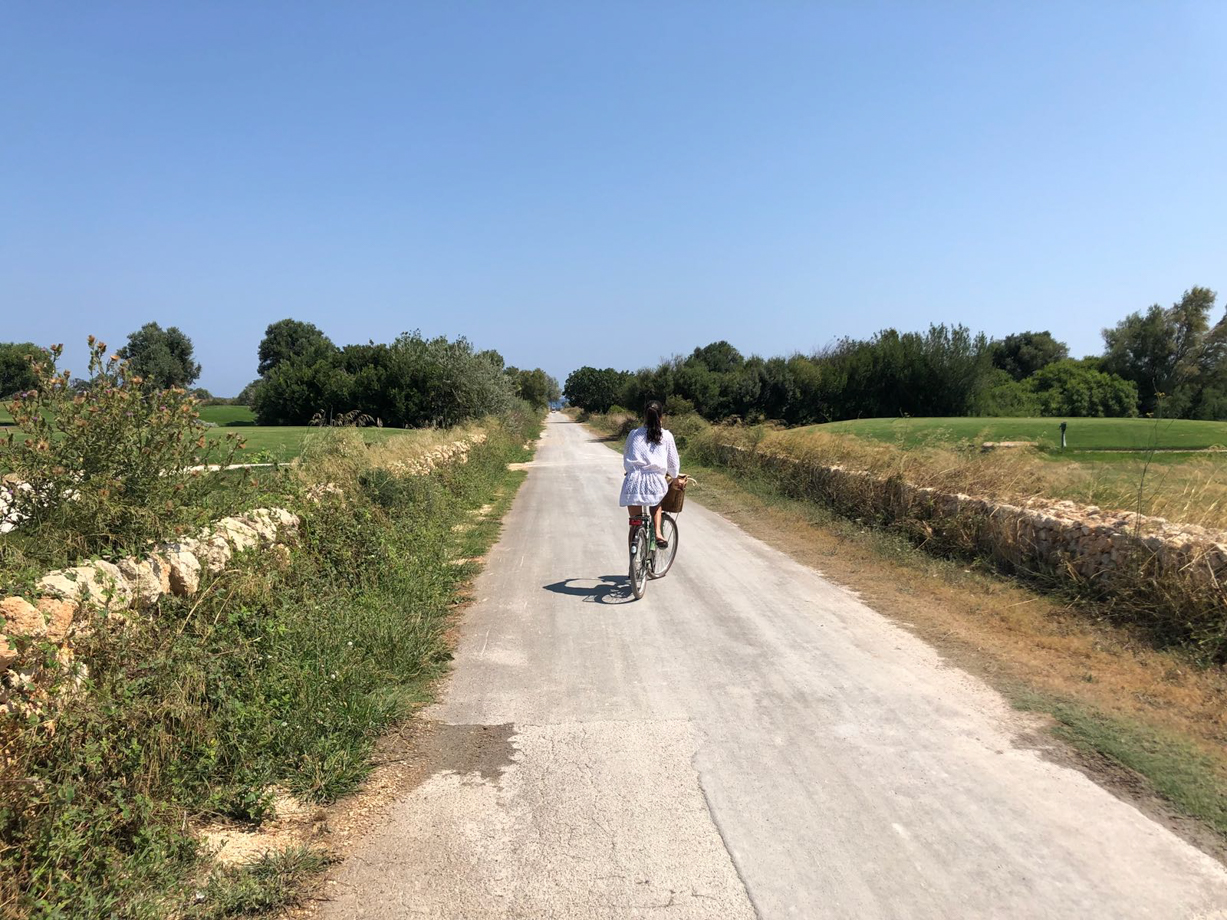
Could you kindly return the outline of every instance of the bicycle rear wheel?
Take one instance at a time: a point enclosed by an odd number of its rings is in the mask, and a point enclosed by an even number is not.
[[[629,578],[633,595],[637,600],[643,597],[648,579],[649,563],[648,557],[649,550],[646,530],[641,526],[636,529],[633,539],[630,552]]]
[[[668,544],[668,548],[661,548],[658,544],[650,577],[655,578],[660,578],[667,574],[676,556],[678,544],[678,531],[676,521],[670,514],[662,514],[661,521],[661,533]]]

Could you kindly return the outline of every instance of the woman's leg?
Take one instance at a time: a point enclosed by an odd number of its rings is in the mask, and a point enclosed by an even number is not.
[[[654,523],[656,538],[658,542],[664,539],[661,529],[661,525],[662,505],[658,504],[652,508],[652,515]]]
[[[639,506],[628,506],[629,520],[633,520],[642,515],[642,508]],[[634,534],[634,527],[632,526],[628,531],[628,548],[632,545]]]

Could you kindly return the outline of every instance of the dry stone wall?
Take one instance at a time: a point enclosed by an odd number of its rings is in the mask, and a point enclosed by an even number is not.
[[[466,463],[471,449],[485,442],[487,436],[485,431],[479,430],[473,432],[466,438],[435,447],[418,456],[408,460],[397,460],[388,464],[388,469],[395,473],[413,475],[424,475],[442,466],[454,463]]]
[[[1227,616],[1227,533],[1128,512],[1107,510],[1066,501],[1038,499],[1016,503],[919,486],[897,478],[887,479],[870,472],[819,464],[775,452],[757,451],[717,441],[711,445],[720,461],[734,467],[751,465],[775,473],[789,494],[820,501],[849,516],[905,524],[952,545],[990,555],[1022,570],[1060,575],[1109,593],[1127,593],[1135,600],[1152,594],[1157,616],[1166,616],[1176,628],[1198,637],[1221,637]]]
[[[298,516],[283,508],[264,508],[219,520],[195,536],[160,545],[145,558],[128,557],[114,563],[101,560],[47,573],[37,582],[32,597],[8,597],[0,600],[0,708],[7,705],[10,690],[28,682],[35,657],[42,657],[44,643],[69,646],[75,629],[87,628],[89,618],[98,613],[121,617],[128,611],[149,608],[164,595],[191,596],[199,590],[202,574],[222,571],[236,552],[275,547],[295,540],[301,522]],[[62,647],[61,663],[72,655]]]
[[[275,506],[221,519],[193,536],[161,544],[144,558],[130,557],[114,562],[99,560],[45,574],[37,583],[31,596],[0,598],[0,713],[31,702],[22,692],[32,686],[49,642],[57,650],[60,666],[73,666],[71,646],[75,631],[88,628],[92,617],[100,613],[117,618],[154,606],[163,595],[191,596],[199,590],[203,576],[224,570],[235,553],[254,550],[285,556],[302,523],[296,514]],[[487,441],[486,431],[476,430],[463,439],[439,445],[410,459],[397,459],[386,464],[391,471],[404,475],[425,475],[444,465],[466,463],[473,448]],[[307,499],[318,502],[343,492],[336,484],[324,483],[308,489]],[[0,522],[8,523],[6,502],[0,489]]]

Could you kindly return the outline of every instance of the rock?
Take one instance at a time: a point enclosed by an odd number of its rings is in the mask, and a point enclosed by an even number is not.
[[[75,618],[77,607],[76,602],[57,598],[43,597],[36,600],[36,606],[39,612],[44,618],[46,625],[46,637],[53,642],[61,642],[66,638]]]
[[[43,638],[47,633],[46,621],[41,612],[22,597],[10,597],[0,601],[0,633],[14,637]]]
[[[184,539],[178,546],[194,554],[210,573],[216,573],[225,568],[229,561],[233,552],[229,543],[219,535],[204,533],[199,539],[191,538]]]
[[[300,526],[301,522],[299,517],[295,514],[285,509],[279,508],[268,509],[270,516],[281,530],[296,532]]]
[[[123,609],[132,602],[132,590],[116,565],[104,561],[96,561],[80,566],[49,573],[40,580],[37,586],[41,594],[76,601],[102,609]]]
[[[197,557],[187,550],[176,545],[166,547],[165,555],[169,565],[169,575],[171,592],[178,596],[189,596],[195,594],[199,588],[201,568],[201,564]]]
[[[170,592],[170,579],[169,566],[166,560],[157,553],[144,560],[129,558],[120,561],[118,568],[132,588],[135,605],[142,608],[153,606],[163,594]]]
[[[258,545],[260,541],[260,535],[250,525],[234,517],[229,517],[219,520],[214,527],[214,532],[231,544],[236,551],[241,551],[252,548]]]
[[[19,656],[16,650],[4,635],[0,634],[0,672],[7,670],[18,660]]]
[[[277,526],[265,509],[258,509],[235,519],[251,528],[256,534],[260,542],[267,545],[274,543],[277,535]]]

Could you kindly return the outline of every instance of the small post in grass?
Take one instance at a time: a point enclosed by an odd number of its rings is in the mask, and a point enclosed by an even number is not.
[[[1063,421],[1060,423],[1061,443],[1061,448],[1064,452],[1066,448],[1066,439],[1067,423]]]

